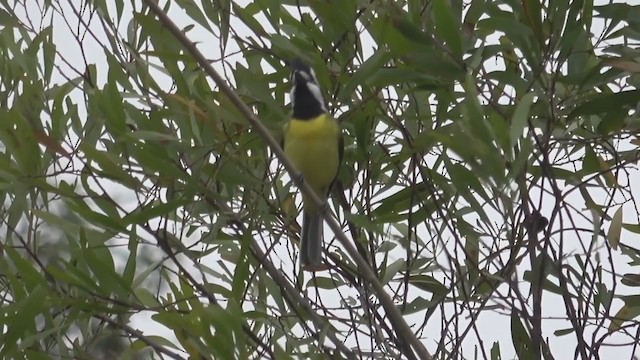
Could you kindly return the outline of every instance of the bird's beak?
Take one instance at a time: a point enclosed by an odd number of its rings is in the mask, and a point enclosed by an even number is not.
[[[305,77],[301,74],[299,70],[295,69],[294,69],[292,74],[292,78],[294,82],[294,84],[302,84],[306,83],[306,81]]]

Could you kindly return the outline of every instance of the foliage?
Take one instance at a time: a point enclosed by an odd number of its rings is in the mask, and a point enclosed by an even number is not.
[[[344,129],[347,147],[332,205],[347,236],[355,242],[414,333],[435,359],[568,358],[630,357],[637,350],[640,247],[633,241],[640,230],[640,215],[634,195],[638,190],[638,51],[640,6],[621,3],[528,0],[288,1],[258,0],[251,2],[177,0],[160,4],[277,139],[288,116],[288,60],[300,55],[315,68],[329,107]],[[375,290],[330,231],[325,231],[327,272],[301,273],[296,266],[298,232],[297,190],[262,137],[144,2],[54,1],[0,2],[0,191],[3,199],[0,258],[2,358],[224,358],[418,358],[397,322],[390,322]]]

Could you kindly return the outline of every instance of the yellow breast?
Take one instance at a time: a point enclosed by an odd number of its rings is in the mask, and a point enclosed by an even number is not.
[[[284,152],[302,174],[306,182],[322,197],[326,196],[328,187],[336,176],[339,168],[339,142],[340,130],[336,120],[328,114],[324,114],[316,118],[309,120],[290,120],[284,128]]]

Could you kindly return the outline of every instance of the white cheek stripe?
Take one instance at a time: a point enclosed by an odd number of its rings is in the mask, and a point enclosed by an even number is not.
[[[318,84],[317,78],[315,72],[313,68],[310,68],[310,74],[312,78],[314,83]]]
[[[320,103],[321,107],[324,112],[327,112],[320,89],[317,83],[307,82],[307,86],[310,91],[316,100]]]
[[[304,85],[296,84],[295,81],[295,76],[291,76],[294,84],[289,93],[292,104],[294,104],[295,100],[295,91],[297,86],[306,86],[314,97],[318,103],[320,103],[321,108],[324,112],[328,112],[327,111],[322,95],[321,90],[316,79],[315,73],[313,69],[310,69],[310,74],[304,71],[298,72],[306,81]]]

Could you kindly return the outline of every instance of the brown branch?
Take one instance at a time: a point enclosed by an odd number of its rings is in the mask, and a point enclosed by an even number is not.
[[[267,129],[235,92],[213,68],[209,62],[196,47],[157,4],[154,0],[144,0],[144,2],[158,18],[160,22],[164,25],[195,59],[211,79],[218,85],[220,89],[260,135],[288,172],[295,183],[303,192],[308,197],[319,206],[321,214],[338,239],[356,263],[366,281],[370,283],[382,304],[389,319],[399,338],[405,339],[413,348],[419,358],[427,360],[433,359],[425,347],[418,339],[404,319],[391,298],[385,291],[383,286],[378,280],[376,275],[365,260],[360,255],[352,243],[342,231],[340,226],[330,212],[327,206],[323,206],[324,202],[312,191],[308,184],[304,183],[293,165],[285,155],[278,142],[272,137]],[[309,305],[289,283],[285,290],[294,292],[301,301],[302,305],[311,309]],[[256,255],[263,256],[262,251],[256,243],[252,241],[251,246]],[[280,276],[275,268],[266,268],[272,276]],[[333,337],[334,345],[345,348],[341,342]],[[317,322],[316,326],[322,326],[322,322]],[[314,317],[314,323],[320,319]]]

